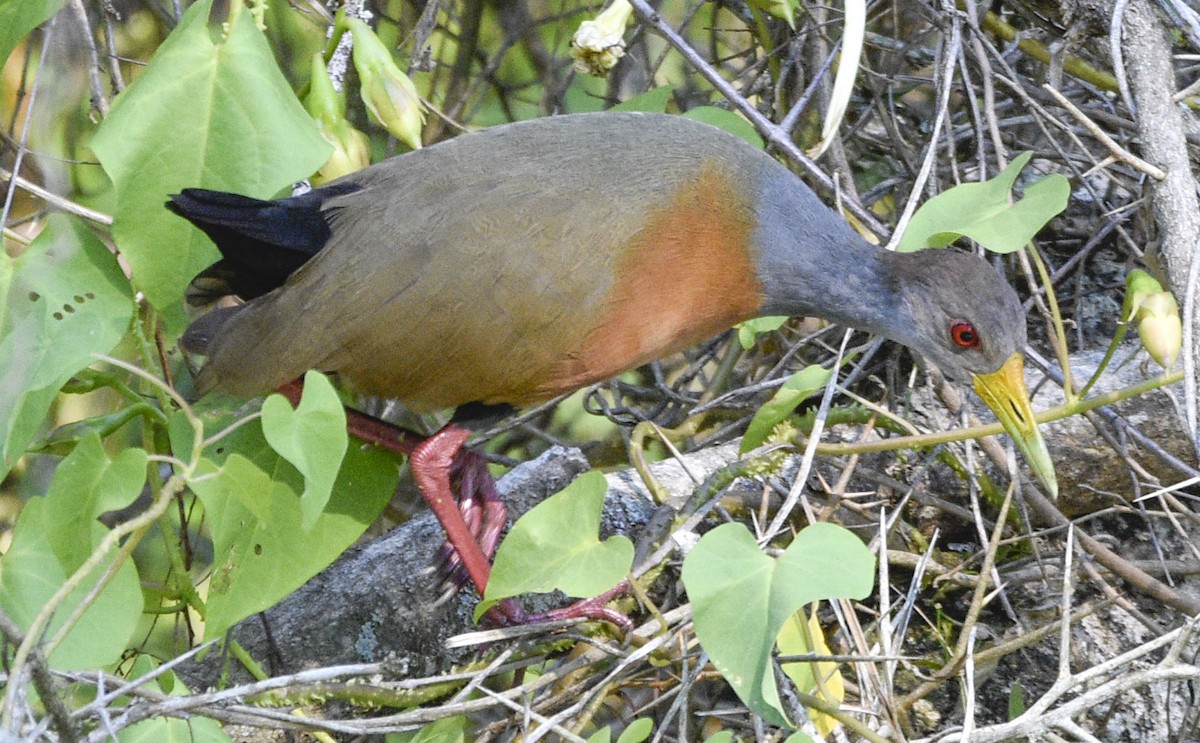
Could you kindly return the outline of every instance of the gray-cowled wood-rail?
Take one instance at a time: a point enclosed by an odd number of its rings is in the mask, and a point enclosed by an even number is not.
[[[1035,423],[1023,379],[1024,314],[1015,292],[982,258],[946,249],[897,254],[869,245],[782,165],[745,142],[713,127],[676,116],[614,112],[545,118],[486,129],[382,162],[299,196],[269,202],[194,188],[173,197],[167,206],[209,234],[224,257],[192,284],[198,293],[238,293],[246,303],[210,312],[192,323],[184,345],[208,357],[197,379],[201,393],[217,388],[249,397],[287,386],[312,368],[336,374],[355,389],[425,411],[475,403],[522,405],[542,401],[693,345],[743,320],[766,314],[818,316],[905,343],[952,378],[972,380],[1046,487],[1056,490],[1052,465]],[[352,413],[351,432],[410,455],[414,475],[473,582],[482,592],[503,516],[481,458],[461,448],[469,433],[455,422],[424,441],[395,434],[378,421]],[[461,513],[452,494],[451,478],[474,496]]]

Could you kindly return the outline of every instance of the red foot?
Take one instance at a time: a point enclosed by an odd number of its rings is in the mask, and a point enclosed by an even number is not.
[[[454,576],[464,570],[480,595],[484,594],[490,572],[490,559],[494,554],[507,518],[506,505],[495,490],[495,483],[482,456],[461,447],[472,432],[452,423],[427,438],[347,407],[347,427],[350,434],[364,441],[409,457],[411,471],[425,499],[447,535],[447,544],[443,548],[443,559],[453,582],[462,583]],[[542,614],[528,614],[512,598],[500,602],[485,614],[484,619],[499,626],[512,626],[582,617],[611,622],[625,631],[632,629],[632,622],[625,616],[604,606],[610,599],[629,591],[624,581],[606,594]],[[278,389],[296,407],[303,389],[302,381],[296,380]],[[452,482],[463,496],[461,503],[455,496]]]
[[[463,507],[464,512],[469,508],[472,513],[472,532],[478,540],[482,551],[490,559],[494,555],[507,520],[507,507],[496,490],[495,483],[484,457],[470,450],[460,450],[456,460],[458,492],[464,500]],[[469,498],[470,506],[465,503]]]
[[[628,593],[630,589],[628,582],[623,580],[617,586],[596,597],[580,600],[570,605],[543,613],[526,613],[512,598],[499,603],[485,614],[485,618],[500,626],[515,626],[581,618],[610,622],[627,634],[635,627],[629,618],[617,611],[604,606],[613,599]],[[501,616],[492,616],[501,606],[505,607]]]
[[[446,531],[448,539],[471,580],[481,595],[485,590],[490,570],[490,565],[474,535],[468,527],[450,486],[450,475],[452,464],[462,445],[470,435],[470,431],[450,424],[418,445],[410,456],[410,465],[414,478],[438,520]]]

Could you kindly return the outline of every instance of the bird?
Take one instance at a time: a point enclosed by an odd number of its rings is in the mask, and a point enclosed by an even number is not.
[[[246,398],[282,389],[296,400],[296,380],[311,369],[331,373],[357,392],[400,401],[412,411],[494,411],[540,403],[697,344],[745,320],[764,315],[814,316],[877,334],[907,346],[950,378],[973,382],[1048,491],[1057,492],[1052,462],[1037,427],[1023,378],[1024,312],[1016,292],[988,262],[971,253],[944,248],[898,254],[870,244],[778,160],[734,135],[683,116],[637,112],[600,112],[539,118],[482,129],[388,159],[297,196],[271,200],[189,187],[170,197],[167,207],[209,235],[223,257],[192,282],[189,299],[199,302],[227,293],[244,300],[194,319],[181,338],[185,349],[207,357],[195,381],[200,395],[217,388]],[[469,413],[424,440],[355,412],[351,433],[410,455],[415,478],[481,594],[503,516],[481,458],[462,446],[470,434]],[[455,506],[451,479],[477,492]]]

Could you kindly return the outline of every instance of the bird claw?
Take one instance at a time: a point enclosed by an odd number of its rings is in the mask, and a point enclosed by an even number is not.
[[[580,600],[567,606],[541,613],[528,613],[513,599],[506,599],[496,604],[484,614],[484,620],[496,626],[504,627],[528,625],[581,618],[608,622],[616,626],[626,635],[633,630],[634,624],[627,616],[605,605],[611,600],[630,591],[630,587],[627,581],[623,581],[615,587],[596,597]]]
[[[440,590],[447,590],[452,593],[458,591],[468,582],[469,576],[465,567],[451,543],[447,539],[439,548],[432,562],[423,572],[436,577]]]
[[[470,432],[452,425],[421,441],[390,424],[348,409],[349,430],[359,438],[409,456],[414,477],[448,536],[433,562],[424,572],[440,576],[441,586],[435,605],[444,605],[471,578],[481,590],[486,585],[491,560],[494,556],[507,520],[507,506],[499,496],[485,459],[477,453],[461,448]],[[512,599],[506,599],[493,606],[484,616],[484,621],[503,627],[581,618],[610,622],[627,633],[634,625],[627,617],[605,606],[610,599],[628,591],[628,584],[623,582],[604,594],[544,613],[528,613]],[[472,541],[479,549],[473,574],[455,547],[450,535],[456,533],[470,553]],[[297,405],[301,386],[293,383],[280,389]],[[456,490],[460,494],[456,507],[442,508]],[[460,519],[460,526],[451,528]]]
[[[494,556],[507,521],[507,506],[496,491],[494,481],[483,457],[471,451],[464,449],[457,452],[452,465],[451,481],[459,495],[458,504],[464,520],[472,536],[489,562]],[[469,577],[453,545],[447,540],[439,550],[435,562],[435,569],[441,573],[444,584],[460,588],[466,583]]]

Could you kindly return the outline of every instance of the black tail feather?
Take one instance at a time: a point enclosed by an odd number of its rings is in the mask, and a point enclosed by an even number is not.
[[[188,297],[194,303],[221,293],[235,294],[248,300],[266,293],[283,284],[290,275],[323,248],[330,236],[330,230],[321,209],[323,202],[333,193],[326,189],[320,189],[295,197],[273,201],[266,201],[227,192],[190,188],[171,196],[165,206],[172,212],[187,219],[209,236],[221,251],[222,259],[197,277],[203,286]]]

